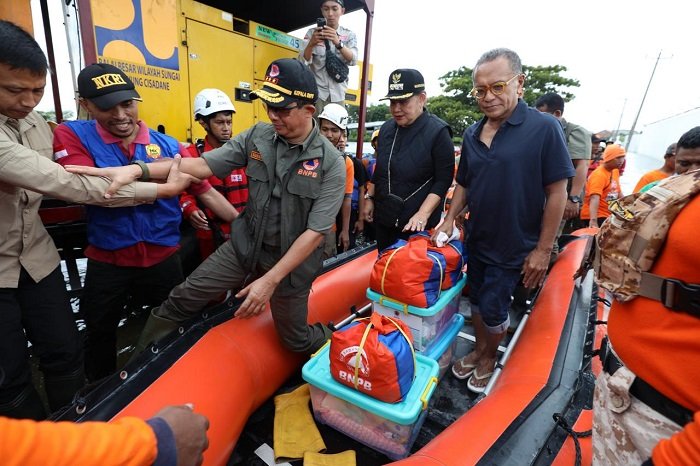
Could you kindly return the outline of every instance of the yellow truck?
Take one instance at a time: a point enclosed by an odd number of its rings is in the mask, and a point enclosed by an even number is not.
[[[297,57],[303,41],[287,33],[314,24],[320,13],[321,0],[238,0],[68,0],[63,7],[69,45],[73,53],[72,64],[104,62],[117,66],[129,75],[143,99],[138,115],[152,128],[161,130],[181,141],[189,141],[204,136],[203,129],[194,121],[192,107],[194,96],[203,88],[219,88],[228,94],[237,109],[232,128],[235,134],[267,118],[261,103],[249,100],[249,92],[260,84],[270,62],[281,57]],[[0,15],[27,27],[30,0],[21,0],[0,6]],[[361,9],[366,10],[369,25],[373,14],[373,0],[345,0],[346,13]],[[361,105],[361,78],[351,83],[346,97],[349,104]],[[48,15],[47,0],[40,0],[47,34]],[[369,82],[367,74],[360,71],[359,76]]]

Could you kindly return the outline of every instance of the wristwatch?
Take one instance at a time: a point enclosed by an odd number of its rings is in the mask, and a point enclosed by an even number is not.
[[[367,192],[364,196],[364,199],[373,200],[374,200],[374,196],[368,193]]]
[[[337,45],[336,44],[336,48],[337,50],[341,50],[343,49],[345,45],[344,44],[341,39]]]
[[[582,200],[580,196],[570,195],[569,197],[568,195],[568,200],[572,202],[577,204],[581,204],[582,202]]]

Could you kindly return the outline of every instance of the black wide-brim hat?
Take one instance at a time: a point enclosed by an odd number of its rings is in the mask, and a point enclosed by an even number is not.
[[[266,72],[262,88],[254,90],[250,94],[252,100],[259,98],[265,102],[268,106],[278,108],[286,107],[292,103],[300,100],[315,103],[318,96],[318,89],[314,76],[308,66],[295,59],[287,58],[274,61],[270,64]]]

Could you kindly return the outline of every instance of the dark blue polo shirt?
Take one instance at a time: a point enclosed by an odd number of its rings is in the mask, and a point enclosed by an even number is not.
[[[539,238],[545,202],[545,186],[560,180],[574,177],[574,171],[560,124],[555,118],[529,107],[521,100],[511,116],[497,131],[489,148],[478,139],[485,122],[485,118],[471,126],[465,131],[460,161],[456,181],[468,190],[467,199],[470,213],[467,244],[469,254],[488,264],[508,268],[521,268],[525,258],[535,247]]]

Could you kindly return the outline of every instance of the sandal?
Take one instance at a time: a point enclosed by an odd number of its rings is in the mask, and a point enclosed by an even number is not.
[[[472,374],[476,368],[476,364],[468,364],[464,363],[466,356],[457,360],[452,366],[452,373],[457,379],[462,380],[469,378]]]
[[[483,393],[490,379],[494,372],[495,371],[491,371],[485,374],[481,375],[477,373],[476,369],[474,369],[472,374],[467,383],[467,388],[471,391],[475,393]],[[474,382],[479,381],[479,382],[483,381],[484,380],[487,382],[481,386],[474,385]]]

